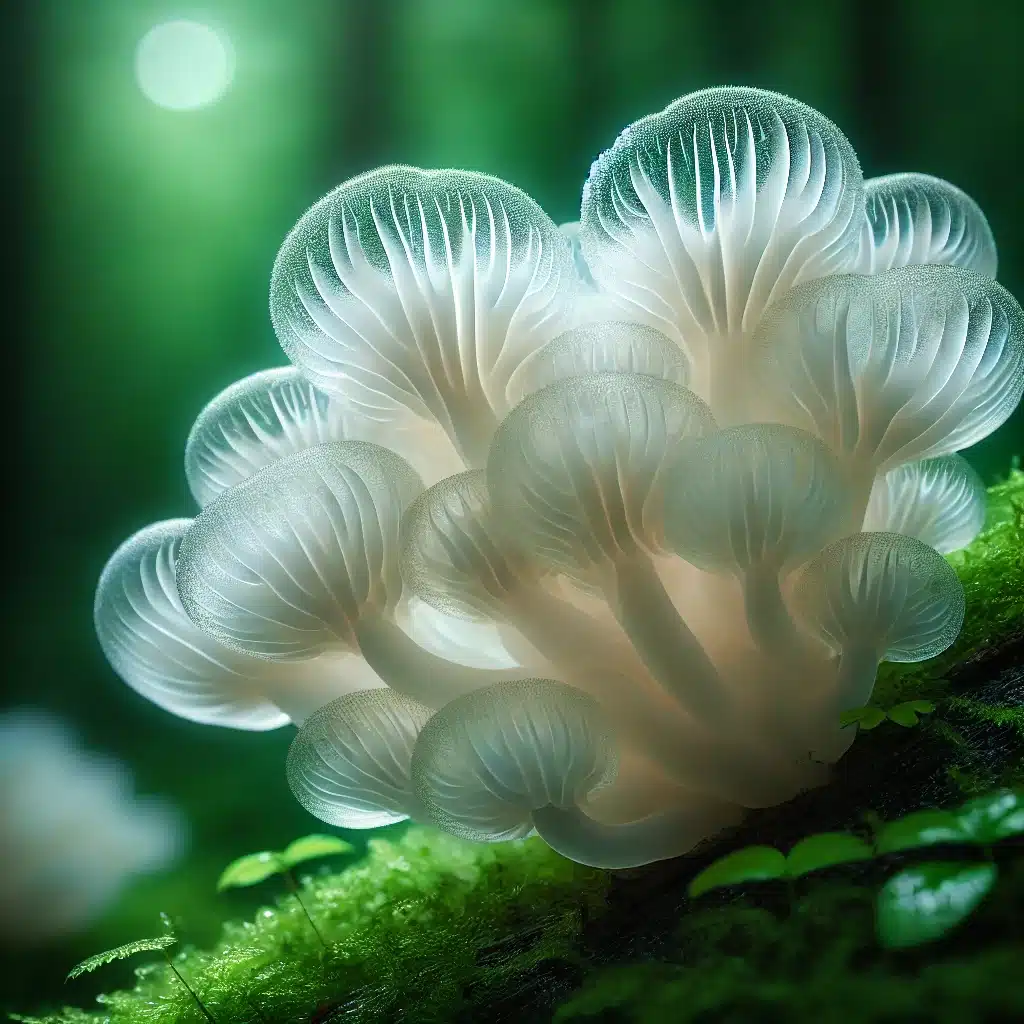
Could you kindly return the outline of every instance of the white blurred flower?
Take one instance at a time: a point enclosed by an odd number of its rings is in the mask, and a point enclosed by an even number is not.
[[[57,718],[35,709],[18,709],[0,716],[0,939],[22,942],[46,940],[79,931],[98,919],[134,877],[165,868],[182,853],[185,837],[184,823],[179,813],[161,799],[134,796],[130,771],[116,759],[84,749],[72,731]]]

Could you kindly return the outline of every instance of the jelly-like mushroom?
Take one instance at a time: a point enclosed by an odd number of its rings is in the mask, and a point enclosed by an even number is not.
[[[485,841],[499,841],[529,835],[534,829],[552,848],[577,862],[605,868],[626,868],[680,855],[706,837],[739,820],[740,808],[696,796],[684,806],[668,808],[631,822],[608,825],[591,818],[583,807],[589,795],[614,781],[617,765],[614,734],[597,704],[586,695],[557,681],[536,679],[497,684],[454,701],[427,721],[413,750],[412,770],[415,793],[433,824],[458,836]]]

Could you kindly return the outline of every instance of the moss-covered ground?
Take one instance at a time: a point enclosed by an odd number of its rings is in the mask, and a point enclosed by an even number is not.
[[[293,897],[286,895],[251,921],[226,924],[220,944],[208,951],[186,948],[173,961],[218,1024],[229,1022],[439,1022],[572,1020],[662,1022],[1024,1021],[1024,849],[1010,841],[995,851],[1001,866],[996,889],[968,921],[938,943],[898,952],[881,950],[874,937],[873,899],[880,882],[911,854],[817,872],[792,888],[765,883],[686,899],[686,882],[710,861],[736,847],[765,841],[785,850],[803,835],[831,828],[868,832],[875,817],[890,818],[924,806],[948,806],[993,786],[1024,783],[1024,473],[1018,470],[992,490],[990,524],[969,549],[950,557],[967,591],[967,618],[958,643],[941,658],[920,666],[883,666],[874,698],[882,708],[913,697],[933,700],[938,710],[910,730],[888,722],[859,737],[829,785],[780,808],[752,815],[744,825],[686,858],[617,876],[571,864],[535,840],[491,846],[466,844],[422,827],[399,827],[371,842],[366,857],[339,873],[315,875],[304,882],[303,898],[327,944],[322,946]],[[207,1019],[166,964],[141,966],[134,990],[110,993],[93,1013],[73,1008],[23,1019],[55,1024],[167,1024]]]

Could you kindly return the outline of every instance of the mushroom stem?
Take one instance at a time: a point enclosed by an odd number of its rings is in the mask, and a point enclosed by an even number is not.
[[[813,653],[807,638],[797,627],[786,605],[781,592],[778,568],[774,565],[762,563],[748,568],[742,576],[743,592],[747,625],[753,639],[764,655],[790,662],[804,661]]]
[[[360,620],[354,629],[360,652],[371,667],[393,690],[425,705],[436,709],[458,696],[515,676],[515,670],[472,668],[445,660],[422,648],[394,623],[382,616]]]
[[[778,801],[778,781],[763,757],[718,737],[710,738],[696,722],[687,719],[665,694],[632,649],[619,643],[583,612],[533,586],[509,593],[504,606],[510,621],[522,635],[570,684],[592,695],[615,720],[624,738],[633,742],[677,783],[707,796],[755,807]]]
[[[589,817],[577,806],[562,808],[549,805],[533,811],[532,818],[537,832],[552,849],[575,862],[603,869],[626,869],[682,855],[690,850],[702,840],[739,821],[742,816],[741,808],[728,804],[704,804],[696,807],[668,809],[624,824],[602,824]]]
[[[871,646],[845,645],[839,657],[835,689],[835,716],[848,709],[864,706],[870,698],[873,690],[880,661],[878,651]]]
[[[727,719],[730,709],[727,692],[717,671],[698,640],[682,619],[651,562],[645,555],[639,554],[621,559],[614,564],[614,581],[607,589],[617,616],[641,658],[652,674],[670,694],[702,721],[711,724],[721,724]]]

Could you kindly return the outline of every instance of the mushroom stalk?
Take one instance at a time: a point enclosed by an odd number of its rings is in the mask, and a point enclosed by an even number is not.
[[[472,668],[448,661],[422,648],[396,624],[382,617],[362,619],[354,628],[361,654],[378,675],[394,690],[429,707],[438,708],[458,696],[516,675],[514,670]]]
[[[533,811],[532,818],[537,832],[555,851],[576,862],[603,869],[625,869],[681,855],[689,851],[702,840],[739,821],[742,816],[740,808],[723,803],[690,808],[676,808],[655,813],[631,822],[620,824],[602,824],[591,818],[576,806],[565,808],[549,805]]]
[[[839,656],[835,689],[836,714],[849,709],[864,706],[870,698],[873,690],[880,660],[877,650],[871,647],[851,644],[844,647]]]
[[[742,575],[743,593],[747,624],[753,639],[765,655],[782,657],[788,661],[806,656],[809,652],[806,640],[796,626],[786,606],[781,593],[778,570],[774,565],[761,564],[749,567]]]
[[[717,671],[698,640],[682,619],[650,561],[643,555],[618,560],[614,565],[614,581],[611,595],[617,617],[652,675],[685,707],[705,722],[718,724],[726,719],[730,709],[726,691]]]

